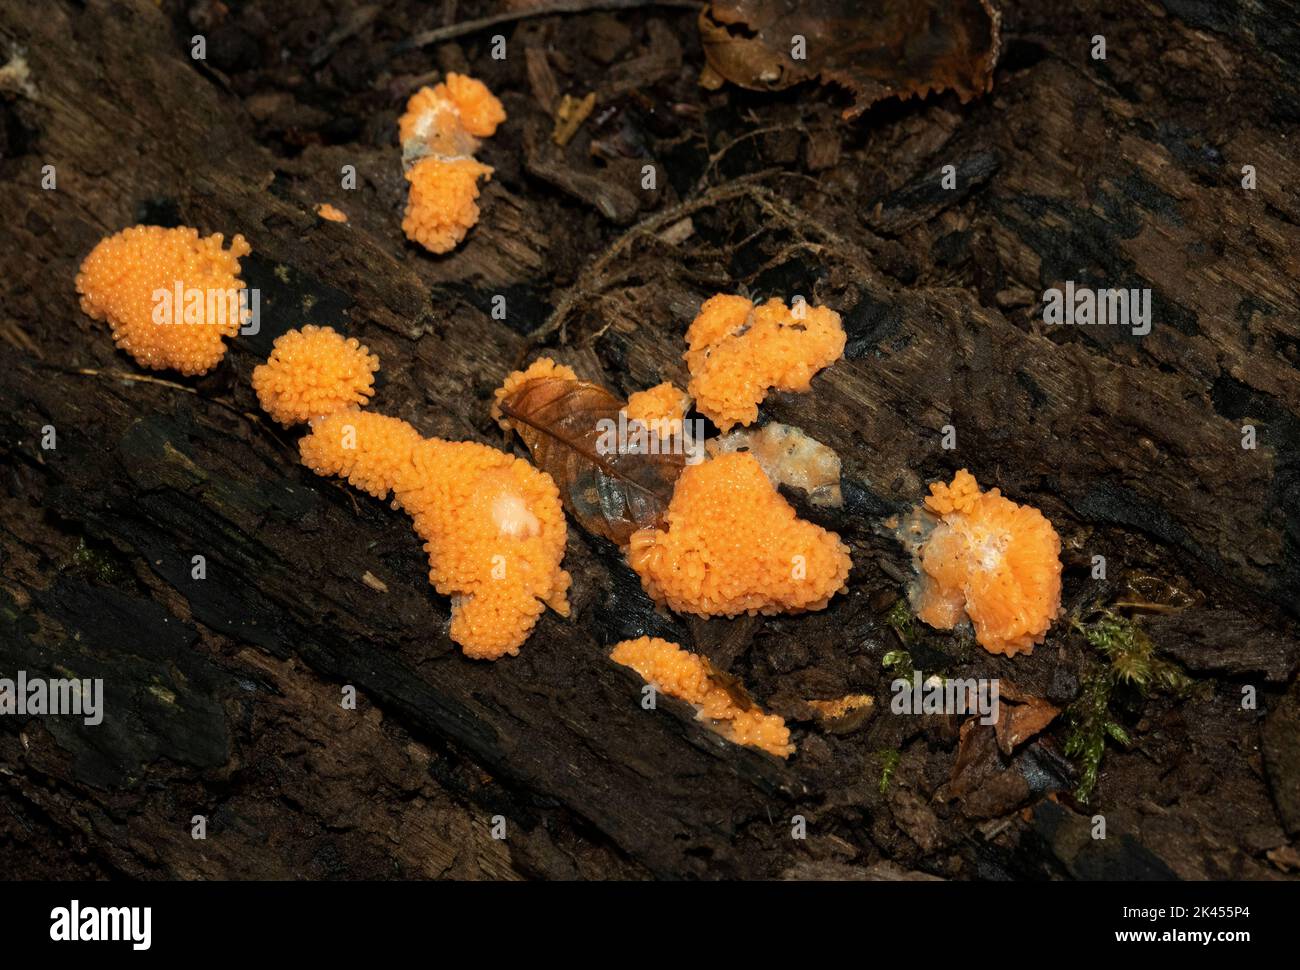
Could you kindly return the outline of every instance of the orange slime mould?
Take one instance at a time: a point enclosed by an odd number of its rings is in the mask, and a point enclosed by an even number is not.
[[[950,629],[969,617],[978,642],[991,653],[1012,656],[1033,651],[1060,612],[1061,582],[1060,540],[1049,520],[1038,510],[1007,499],[996,488],[982,492],[974,476],[964,469],[957,472],[951,484],[933,483],[924,504],[930,519],[938,518],[916,552],[921,575],[910,596],[916,615],[935,628]]]
[[[91,319],[108,321],[116,345],[131,355],[139,365],[153,370],[173,369],[189,376],[208,372],[218,364],[227,350],[223,339],[235,336],[251,315],[242,298],[239,259],[252,251],[242,235],[235,235],[226,250],[220,233],[201,238],[196,229],[138,225],[101,240],[84,260],[75,281],[82,309]]]
[[[406,421],[358,409],[357,404],[369,397],[377,359],[354,339],[345,340],[328,328],[307,328],[278,337],[271,358],[254,372],[254,384],[263,408],[281,423],[310,420],[311,430],[299,443],[303,464],[319,475],[340,477],[378,499],[393,495],[393,505],[408,513],[428,555],[430,583],[453,603],[449,635],[471,659],[493,659],[517,654],[546,606],[567,617],[570,576],[561,566],[568,531],[554,480],[527,462],[482,444],[425,438]]]
[[[331,328],[308,325],[299,330],[288,331],[276,340],[268,362],[254,369],[252,382],[262,407],[275,420],[285,427],[306,422],[357,405],[365,405],[373,393],[374,374],[379,368],[379,359],[364,348],[356,338],[345,338]]]
[[[479,146],[479,138],[490,137],[507,117],[502,105],[480,81],[453,72],[434,88],[423,87],[410,98],[405,112],[399,120],[399,132],[410,190],[402,227],[408,238],[439,255],[455,248],[479,219],[479,178],[490,179],[494,170],[472,158]]]
[[[704,659],[681,648],[678,644],[658,638],[643,637],[618,643],[610,655],[615,662],[633,669],[647,682],[668,695],[696,706],[697,716],[725,738],[734,743],[758,748],[778,757],[786,758],[795,751],[788,728],[781,716],[765,713],[753,706],[742,707],[727,688],[718,683],[711,665]]]
[[[329,203],[319,203],[315,208],[316,213],[324,220],[341,223],[348,223],[348,218],[346,213]]]
[[[725,434],[736,424],[749,425],[757,419],[758,407],[770,389],[807,393],[814,374],[842,357],[847,342],[839,314],[825,307],[812,307],[797,301],[792,309],[776,298],[757,306],[744,297],[719,294],[705,301],[686,335],[688,350],[684,355],[690,374],[688,391],[699,411],[711,419]]]
[[[657,431],[663,437],[681,434],[683,420],[691,404],[690,396],[670,382],[664,382],[651,388],[629,395],[625,410],[629,421],[637,421]]]
[[[675,611],[704,616],[791,613],[824,609],[832,596],[846,587],[851,561],[848,548],[836,534],[798,518],[752,453],[732,452],[694,464],[685,462],[662,498],[662,514],[635,520],[641,525],[619,540],[629,563],[654,601]],[[630,396],[624,409],[630,422],[682,421],[689,403],[688,396],[668,382]],[[506,430],[512,426],[501,410],[502,402],[533,380],[577,381],[572,368],[541,357],[524,370],[511,373],[497,391],[492,414]]]
[[[832,596],[846,587],[851,564],[849,550],[836,534],[797,517],[795,510],[773,486],[754,457],[744,452],[719,455],[684,469],[677,481],[661,529],[640,529],[632,535],[625,554],[651,597],[675,611],[705,616],[790,613],[824,609]]]

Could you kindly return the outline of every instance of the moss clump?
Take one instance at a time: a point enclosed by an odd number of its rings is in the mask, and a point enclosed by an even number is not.
[[[901,759],[901,752],[896,749],[883,749],[877,752],[877,756],[881,759],[882,767],[878,787],[881,795],[885,794],[895,771]]]
[[[1086,625],[1076,620],[1074,625],[1091,645],[1106,656],[1116,679],[1135,686],[1144,692],[1154,687],[1180,693],[1190,685],[1191,679],[1175,665],[1156,656],[1154,645],[1147,634],[1131,620],[1123,618],[1108,609],[1098,613],[1099,619]]]
[[[1088,623],[1077,617],[1072,620],[1072,626],[1106,659],[1084,682],[1083,690],[1068,710],[1069,727],[1064,749],[1067,756],[1078,760],[1080,776],[1074,795],[1079,802],[1086,804],[1096,786],[1107,737],[1127,748],[1131,742],[1128,732],[1112,717],[1111,703],[1117,687],[1135,688],[1143,698],[1158,690],[1180,694],[1190,686],[1191,679],[1177,666],[1156,656],[1154,645],[1147,635],[1133,620],[1122,617],[1110,610],[1099,610]]]
[[[887,652],[882,659],[882,667],[887,670],[904,679],[911,679],[914,669],[912,659],[908,651],[900,649],[896,649]]]
[[[895,632],[904,645],[910,645],[916,642],[919,637],[919,632],[916,626],[916,619],[905,597],[900,597],[886,615],[886,621]]]
[[[885,618],[888,624],[894,631],[902,645],[901,649],[893,649],[886,652],[881,661],[883,668],[898,677],[909,679],[913,675],[914,667],[909,648],[919,640],[919,632],[916,628],[916,621],[905,597],[900,597],[890,609]]]
[[[103,552],[93,548],[81,537],[76,548],[62,565],[62,571],[84,578],[94,580],[104,585],[116,585],[123,579],[121,569]]]

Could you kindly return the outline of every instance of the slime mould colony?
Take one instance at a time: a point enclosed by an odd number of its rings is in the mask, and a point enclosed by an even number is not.
[[[688,350],[684,356],[691,375],[687,391],[695,400],[697,409],[726,433],[736,424],[749,425],[758,418],[758,407],[770,389],[807,393],[813,375],[843,356],[847,340],[838,314],[825,307],[812,308],[800,299],[792,309],[776,298],[757,306],[742,296],[719,294],[706,301],[687,331]]]
[[[719,677],[708,662],[671,642],[650,636],[618,643],[610,655],[611,659],[636,671],[643,679],[665,693],[695,706],[698,717],[730,742],[755,747],[785,759],[795,751],[788,728],[780,716],[764,713],[751,705],[742,706],[731,691],[719,682]]]
[[[239,258],[248,255],[251,248],[241,235],[234,236],[228,249],[224,249],[222,233],[200,238],[197,230],[185,227],[169,228],[138,225],[101,240],[84,260],[75,281],[82,309],[91,319],[108,321],[116,345],[131,355],[140,366],[155,370],[172,369],[187,375],[203,374],[215,367],[226,353],[224,338],[235,336],[248,314],[240,297]]]
[[[982,492],[974,476],[962,468],[950,484],[937,483],[902,531],[905,542],[912,546],[920,575],[909,596],[918,617],[938,629],[951,629],[967,618],[972,623],[977,642],[991,653],[1009,656],[1031,652],[1061,612],[1061,542],[1052,524],[1038,510],[1006,499],[996,488]]]
[[[793,613],[824,609],[833,595],[846,588],[851,564],[848,548],[836,534],[800,519],[752,454],[738,452],[721,454],[685,468],[677,480],[661,526],[642,528],[632,534],[624,553],[648,594],[658,603],[678,612],[706,616]],[[797,318],[776,299],[756,309],[748,299],[718,295],[707,301],[689,332],[697,337],[697,350],[687,352],[707,376],[703,380],[717,401],[744,401],[744,415],[733,405],[732,422],[750,423],[757,418],[757,403],[771,386],[805,391],[813,374],[843,354],[844,335],[838,314],[824,308],[809,309]],[[669,429],[679,425],[689,406],[689,396],[668,383],[630,396],[626,410],[629,420],[657,422]],[[509,428],[500,403],[531,380],[576,379],[573,370],[543,357],[524,371],[511,374],[496,394],[495,417]],[[718,349],[710,359],[705,348]]]
[[[478,178],[490,179],[494,170],[473,157],[480,144],[478,139],[492,136],[507,116],[502,105],[480,81],[452,72],[434,88],[423,87],[411,97],[398,123],[406,180],[411,184],[402,227],[407,237],[437,255],[454,250],[479,219]]]
[[[847,586],[852,559],[839,535],[801,519],[777,489],[782,482],[805,488],[814,504],[839,504],[839,456],[798,429],[772,424],[750,431],[768,391],[808,392],[814,375],[843,356],[846,338],[839,315],[829,308],[719,294],[705,301],[686,332],[687,391],[667,382],[630,395],[618,416],[664,440],[702,444],[684,431],[692,406],[724,432],[672,473],[652,520],[632,522],[616,537],[645,590],[662,608],[703,617],[820,611]],[[548,472],[485,444],[426,438],[407,422],[367,410],[380,360],[355,339],[311,325],[279,336],[267,362],[255,368],[252,383],[262,409],[282,426],[309,425],[299,444],[302,463],[320,476],[336,476],[408,513],[428,555],[430,583],[452,602],[449,634],[468,657],[493,660],[517,653],[547,606],[567,617],[570,576],[561,566],[568,534],[561,489]],[[938,483],[897,533],[913,552],[919,576],[909,596],[919,619],[944,630],[969,620],[979,643],[995,654],[1032,651],[1061,610],[1060,540],[1040,512],[981,488],[964,468],[950,484]],[[201,375],[216,366],[249,312],[242,301],[239,259],[251,251],[243,237],[199,236],[196,229],[135,226],[104,239],[87,256],[75,281],[82,308],[92,318],[109,322],[114,341],[143,367]],[[501,103],[477,80],[450,72],[443,83],[412,95],[398,124],[410,195],[401,228],[433,254],[453,250],[478,220],[478,181],[494,171],[472,156],[507,117]],[[730,741],[786,758],[795,750],[783,719],[760,710],[704,659],[664,640],[646,637],[617,644],[610,657],[668,694],[696,706],[700,719]],[[540,358],[498,387],[491,412],[504,429],[520,429],[503,405],[534,381],[575,382],[618,408],[620,400],[548,358]],[[321,219],[347,221],[338,209],[321,203]]]
[[[470,658],[493,659],[516,654],[546,606],[567,616],[570,575],[560,567],[568,531],[556,487],[550,477],[524,461],[485,445],[426,438],[404,421],[360,409],[357,405],[369,399],[378,360],[354,339],[346,340],[329,328],[307,327],[278,337],[269,360],[254,371],[253,382],[263,409],[282,424],[310,421],[311,431],[299,442],[302,463],[318,474],[338,476],[379,499],[393,495],[394,505],[410,514],[430,560],[430,581],[440,594],[452,597],[450,636]]]

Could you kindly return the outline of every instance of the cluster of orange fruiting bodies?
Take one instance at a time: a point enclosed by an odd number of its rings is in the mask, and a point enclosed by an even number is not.
[[[996,488],[982,492],[973,476],[962,468],[950,484],[934,483],[925,502],[926,511],[937,520],[918,548],[917,557],[921,576],[911,595],[918,618],[939,629],[950,629],[969,617],[978,642],[992,653],[1009,655],[1030,651],[1041,640],[1060,611],[1061,581],[1061,542],[1050,522],[1039,510],[1007,500]]]
[[[758,406],[770,390],[808,392],[814,374],[842,357],[847,340],[838,314],[826,307],[811,307],[799,300],[791,308],[776,298],[757,306],[742,296],[719,294],[706,301],[687,331],[688,348],[685,357],[691,375],[688,390],[700,412],[715,422],[724,433],[736,424],[749,425],[758,418]]]
[[[172,369],[187,375],[202,374],[214,368],[227,350],[223,339],[235,336],[250,314],[239,292],[246,286],[239,278],[239,258],[248,255],[251,248],[241,235],[234,236],[228,249],[223,248],[223,234],[200,237],[196,229],[138,225],[101,240],[83,262],[75,282],[82,309],[91,319],[108,321],[115,343],[145,368]]]
[[[567,617],[570,575],[561,567],[567,532],[559,491],[551,477],[522,459],[481,444],[426,438],[406,421],[363,410],[373,394],[379,359],[358,342],[326,327],[307,326],[279,337],[267,362],[254,370],[253,386],[264,410],[281,425],[311,424],[299,447],[303,463],[318,474],[335,476],[408,512],[429,556],[431,584],[452,600],[451,637],[469,657],[491,659],[516,654],[547,606]],[[774,472],[739,444],[682,469],[661,522],[633,533],[623,552],[653,600],[675,611],[703,616],[788,613],[823,609],[847,584],[852,559],[839,536],[800,518],[778,491]],[[943,630],[969,619],[979,643],[993,653],[1015,655],[1041,642],[1061,607],[1060,539],[1042,513],[980,487],[964,468],[950,484],[936,483],[913,519],[919,580],[910,594],[917,616]],[[210,300],[175,306],[170,320],[158,319],[159,293],[239,292],[239,258],[251,252],[243,237],[200,236],[195,229],[137,226],[102,240],[87,257],[75,282],[86,314],[110,324],[115,342],[145,367],[200,374],[215,366],[249,312],[242,306],[218,319]],[[753,424],[769,391],[808,392],[814,375],[844,355],[845,335],[839,315],[828,308],[719,294],[704,302],[686,334],[687,392],[667,381],[627,398],[626,417],[676,435],[693,405],[723,431]],[[412,95],[398,124],[411,192],[402,226],[407,236],[436,254],[454,249],[478,219],[478,181],[493,174],[472,155],[507,117],[501,104],[480,81],[450,72],[443,83]],[[617,644],[611,656],[666,692],[698,707],[699,715],[730,740],[785,757],[794,751],[783,719],[737,703],[706,661],[665,640],[645,637]],[[493,414],[506,427],[501,401],[531,380],[577,380],[574,370],[544,357],[508,377],[496,393]],[[333,206],[320,205],[322,219],[347,221]]]
[[[729,691],[715,682],[707,662],[676,644],[659,638],[642,637],[618,643],[611,652],[611,659],[634,670],[646,681],[665,693],[695,706],[699,717],[733,743],[756,747],[784,759],[794,752],[789,730],[781,717],[737,704]]]
[[[366,404],[373,393],[373,375],[379,368],[379,357],[368,353],[356,338],[345,338],[331,328],[308,325],[300,330],[289,331],[276,340],[268,363],[255,369],[252,383],[262,407],[275,420],[285,427],[306,422],[352,407]]]
[[[254,371],[254,384],[264,409],[282,424],[310,420],[312,430],[299,442],[303,463],[318,474],[339,476],[379,499],[393,494],[394,504],[411,515],[415,531],[425,542],[433,587],[453,600],[450,636],[470,658],[489,659],[516,654],[546,606],[565,616],[570,575],[560,566],[568,533],[557,488],[551,478],[525,461],[481,444],[426,438],[404,421],[357,408],[369,396],[377,359],[355,340],[345,340],[329,328],[307,328],[278,337],[270,359]]]
[[[629,421],[638,421],[660,432],[662,437],[679,434],[683,420],[691,405],[690,396],[670,382],[663,382],[649,389],[633,393],[628,397],[625,411]]]
[[[443,254],[456,247],[478,220],[479,178],[490,179],[494,169],[473,159],[481,138],[490,137],[507,117],[501,104],[480,81],[451,72],[444,81],[433,88],[423,87],[409,99],[406,111],[398,121],[404,160],[410,164],[405,176],[411,187],[402,227],[408,238],[434,253]]]
[[[675,487],[662,529],[644,529],[632,534],[626,558],[652,597],[676,611],[706,616],[787,613],[824,609],[832,596],[846,586],[851,563],[848,549],[836,534],[803,520],[773,486],[754,457],[743,453],[720,455],[684,469]]]

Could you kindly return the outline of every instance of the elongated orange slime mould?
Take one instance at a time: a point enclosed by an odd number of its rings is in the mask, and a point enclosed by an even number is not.
[[[410,192],[402,227],[407,237],[437,255],[453,250],[478,221],[479,178],[490,179],[494,169],[474,159],[481,138],[490,137],[507,117],[502,104],[479,80],[451,72],[444,81],[433,88],[423,87],[410,98],[405,112],[399,120],[399,134]]]
[[[676,644],[659,638],[643,637],[618,643],[610,655],[615,662],[633,669],[646,681],[665,693],[695,706],[699,718],[732,743],[756,747],[783,759],[795,752],[788,727],[780,716],[763,712],[755,707],[741,707],[726,688],[717,683],[707,662]]]
[[[690,372],[688,391],[699,411],[711,419],[725,433],[736,424],[749,425],[758,418],[758,408],[769,390],[807,392],[816,373],[842,357],[847,341],[839,314],[825,307],[812,307],[798,300],[792,308],[776,298],[757,306],[742,296],[719,294],[705,301],[686,335],[688,347],[684,357]]]
[[[84,260],[75,281],[83,311],[93,319],[108,321],[116,345],[131,355],[140,366],[155,370],[172,369],[189,376],[208,372],[219,363],[227,350],[223,339],[235,336],[251,314],[241,293],[246,286],[239,278],[239,258],[248,255],[251,248],[241,235],[235,235],[226,250],[220,233],[201,238],[196,228],[137,225],[101,240]]]
[[[911,601],[918,617],[936,628],[950,629],[969,617],[978,642],[990,652],[1009,656],[1033,651],[1060,612],[1061,582],[1061,541],[1049,520],[1039,510],[1007,500],[996,488],[982,492],[974,476],[962,468],[950,484],[932,483],[921,518],[930,530],[921,540],[916,556],[921,575],[911,591]]]
[[[358,404],[368,399],[377,359],[355,339],[345,339],[329,328],[306,327],[278,337],[269,361],[255,369],[253,382],[263,409],[283,424],[309,420],[311,431],[299,441],[302,463],[318,474],[337,476],[378,499],[393,496],[394,507],[407,511],[428,555],[430,582],[440,594],[452,597],[450,635],[467,657],[493,660],[518,653],[546,606],[567,617],[570,576],[561,566],[568,531],[554,480],[524,460],[482,444],[425,438],[406,421],[359,409]]]

